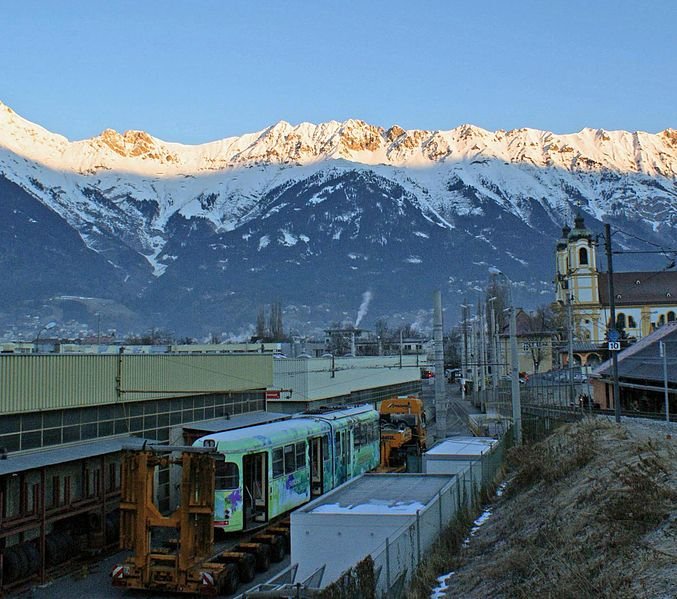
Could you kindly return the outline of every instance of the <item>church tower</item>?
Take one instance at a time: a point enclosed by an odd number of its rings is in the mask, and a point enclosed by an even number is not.
[[[562,229],[562,237],[558,240],[556,254],[556,300],[565,305],[571,301],[575,335],[580,342],[598,342],[603,339],[604,323],[600,323],[601,307],[599,293],[599,274],[597,268],[597,245],[592,232],[586,228],[582,214],[579,212],[575,218],[573,230],[566,226]],[[600,329],[602,336],[600,340]]]

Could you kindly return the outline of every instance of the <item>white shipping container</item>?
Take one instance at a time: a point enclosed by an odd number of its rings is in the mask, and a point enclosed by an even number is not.
[[[291,562],[298,564],[296,581],[302,581],[325,565],[321,586],[325,587],[368,555],[388,568],[382,575],[383,579],[396,572],[410,571],[420,558],[419,554],[427,549],[439,533],[439,522],[449,520],[457,508],[456,494],[448,491],[455,479],[449,477],[417,474],[382,474],[368,473],[315,500],[291,514]],[[383,555],[387,544],[387,565]],[[440,503],[441,496],[445,496],[445,506]]]

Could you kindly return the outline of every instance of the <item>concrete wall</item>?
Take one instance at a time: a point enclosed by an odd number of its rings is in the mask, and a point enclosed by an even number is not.
[[[274,409],[284,409],[277,405],[286,402],[310,402],[347,395],[358,390],[382,387],[410,382],[420,381],[420,363],[416,356],[402,356],[401,367],[399,355],[378,357],[344,358],[275,359],[273,365],[273,388],[284,390],[279,401],[275,402]]]

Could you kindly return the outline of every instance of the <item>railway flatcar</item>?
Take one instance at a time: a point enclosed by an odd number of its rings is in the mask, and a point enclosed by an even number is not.
[[[215,448],[220,456],[216,463],[215,489],[214,526],[226,532],[252,530],[353,478],[379,465],[379,414],[369,405],[321,412],[301,414],[288,420],[207,435],[196,440],[194,446]]]

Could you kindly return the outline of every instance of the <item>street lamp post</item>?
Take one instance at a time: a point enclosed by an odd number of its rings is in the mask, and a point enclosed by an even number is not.
[[[56,322],[52,321],[51,321],[47,323],[39,330],[35,342],[35,349],[34,353],[38,353],[39,351],[39,345],[41,334],[46,330],[50,330],[56,326]]]
[[[522,441],[521,404],[519,381],[519,365],[517,347],[516,311],[513,299],[513,294],[512,289],[513,285],[511,280],[505,273],[494,267],[489,268],[490,275],[491,274],[505,277],[508,284],[510,309],[510,325],[511,369],[512,397],[512,408],[514,432],[514,441],[516,445],[521,445]]]

